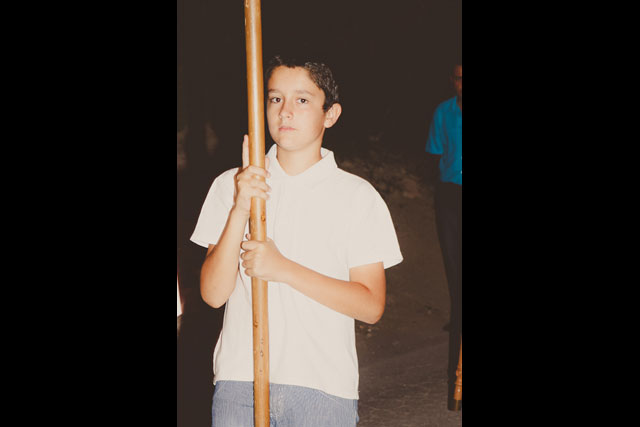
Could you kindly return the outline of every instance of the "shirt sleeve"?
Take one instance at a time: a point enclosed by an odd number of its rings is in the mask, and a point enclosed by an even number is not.
[[[234,191],[234,178],[238,168],[226,171],[215,179],[211,186],[203,204],[196,226],[190,240],[200,246],[207,247],[211,244],[217,244],[226,224],[230,210],[233,205]]]
[[[353,210],[354,214],[351,218],[347,254],[349,268],[378,262],[382,262],[385,269],[400,263],[403,259],[390,213],[386,204],[380,195],[370,184],[365,182],[359,188],[354,198]]]
[[[440,112],[440,107],[438,107],[434,113],[432,121],[430,127],[427,141],[425,151],[435,155],[443,155],[443,135],[442,116]]]

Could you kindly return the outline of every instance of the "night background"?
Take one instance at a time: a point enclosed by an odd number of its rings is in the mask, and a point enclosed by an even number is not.
[[[396,335],[404,322],[394,316],[394,300],[401,310],[414,309],[417,316],[435,313],[443,323],[448,309],[439,250],[433,228],[432,193],[436,172],[426,160],[424,149],[433,112],[437,104],[455,95],[449,79],[454,62],[461,57],[462,27],[461,1],[440,0],[358,1],[315,1],[267,0],[262,2],[262,44],[264,65],[275,54],[312,56],[329,65],[339,86],[343,112],[337,124],[326,132],[323,145],[334,152],[339,166],[370,181],[389,205],[405,259],[403,266],[388,274],[388,289],[392,289],[393,282],[414,283],[416,275],[431,275],[434,284],[426,290],[411,290],[396,286],[389,293],[387,310],[380,324],[373,327],[357,326],[361,366],[366,366],[365,340],[374,335],[383,344],[399,345]],[[214,178],[225,170],[239,166],[242,135],[248,132],[244,7],[241,1],[182,0],[177,2],[177,263],[183,307],[178,344],[178,421],[180,426],[207,426],[210,420],[212,352],[221,326],[223,309],[212,309],[201,300],[199,293],[199,272],[206,250],[189,241],[205,197]],[[412,233],[430,242],[431,248],[425,248],[406,231],[423,221],[427,230]],[[375,402],[361,397],[361,426],[380,425],[367,420],[367,402]],[[422,331],[423,341],[407,329],[406,341],[416,343],[430,340]],[[410,353],[417,344],[407,344],[400,352]],[[273,144],[266,129],[266,150]],[[459,414],[448,425],[459,425]],[[413,328],[423,330],[418,322]],[[385,324],[390,332],[385,336]],[[416,252],[415,260],[409,252]]]
[[[411,153],[419,153],[426,138],[430,117],[437,104],[453,94],[447,79],[456,56],[461,56],[461,1],[441,0],[401,0],[393,3],[382,1],[268,1],[262,3],[262,43],[264,63],[276,53],[295,54],[299,52],[318,58],[329,64],[339,85],[343,114],[337,125],[326,135],[325,146],[335,151],[347,145],[351,149],[360,149],[382,139],[385,146]],[[184,146],[189,170],[211,169],[211,164],[235,166],[232,147],[247,129],[246,68],[243,2],[185,0],[178,2],[177,66],[178,82],[178,131],[190,128]],[[207,151],[205,140],[207,127],[213,130],[219,143],[214,150]]]

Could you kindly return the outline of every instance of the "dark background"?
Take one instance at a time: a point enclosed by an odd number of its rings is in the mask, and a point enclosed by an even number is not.
[[[295,1],[263,1],[262,8],[263,61],[278,53],[294,54],[301,52],[316,57],[330,65],[340,86],[343,116],[326,142],[328,147],[347,144],[364,145],[370,136],[384,136],[387,145],[410,151],[421,148],[418,142],[426,139],[429,117],[436,105],[452,94],[447,79],[456,56],[461,56],[462,23],[461,0],[403,0],[396,2],[355,0]],[[204,123],[209,122],[222,143],[214,163],[234,164],[227,157],[247,129],[245,36],[243,2],[208,2],[200,0],[185,0],[177,4],[178,131],[188,125],[192,134],[187,140],[187,157],[192,161],[192,168],[203,168],[197,162],[205,163],[210,167],[212,161],[204,156],[203,131]]]

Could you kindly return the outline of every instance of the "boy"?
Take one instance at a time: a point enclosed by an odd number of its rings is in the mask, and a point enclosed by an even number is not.
[[[264,169],[248,165],[248,136],[243,137],[243,167],[227,171],[215,179],[204,203],[191,241],[209,248],[201,272],[201,293],[204,301],[216,308],[226,303],[223,327],[214,351],[214,394],[212,412],[214,426],[253,426],[253,374],[251,276],[268,281],[271,422],[281,426],[355,426],[357,422],[358,376],[354,318],[372,324],[379,320],[384,310],[386,285],[384,270],[403,261],[388,208],[378,193],[368,182],[337,167],[332,152],[321,147],[325,130],[335,124],[341,113],[337,86],[328,67],[324,64],[274,57],[266,72],[267,103],[266,114],[269,131],[275,143],[267,153]],[[247,231],[251,197],[266,199],[267,241],[253,241]],[[264,177],[266,182],[254,179],[256,175]]]

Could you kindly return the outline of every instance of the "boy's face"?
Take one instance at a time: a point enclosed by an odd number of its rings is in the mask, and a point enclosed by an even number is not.
[[[337,120],[340,108],[339,104],[335,104],[325,113],[322,108],[325,100],[324,92],[313,82],[307,70],[299,67],[291,68],[279,65],[272,73],[267,84],[267,119],[270,135],[277,144],[279,150],[294,151],[307,149],[316,150],[321,146],[325,128],[331,127]]]

